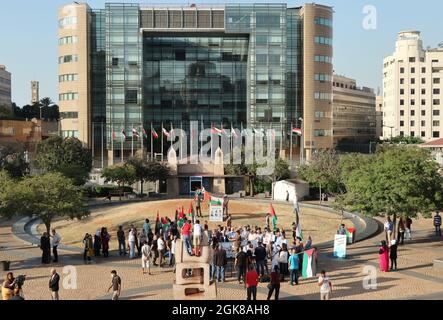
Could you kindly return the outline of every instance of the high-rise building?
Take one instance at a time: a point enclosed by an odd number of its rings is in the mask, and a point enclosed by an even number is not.
[[[387,139],[397,136],[416,136],[426,141],[443,137],[443,112],[442,108],[443,72],[443,44],[434,49],[424,49],[419,31],[406,31],[398,33],[395,52],[391,56],[384,58],[383,93],[383,137]]]
[[[355,79],[333,74],[333,132],[334,146],[342,142],[349,144],[367,143],[376,138],[376,96],[373,89],[365,87],[358,87]]]
[[[305,151],[307,159],[314,149],[332,148],[332,28],[333,8],[313,3],[291,8],[284,4],[235,4],[187,7],[167,5],[108,4],[103,9],[92,9],[86,4],[73,4],[62,7],[59,12],[59,104],[61,115],[61,131],[64,136],[75,136],[96,152],[97,157],[104,152],[110,163],[121,160],[121,149],[126,154],[141,147],[141,139],[132,139],[132,129],[149,132],[144,144],[146,150],[150,144],[151,123],[157,133],[163,129],[182,128],[189,131],[189,121],[197,121],[207,127],[242,128],[275,129],[277,139],[283,137],[285,149],[289,150],[291,126],[300,127],[303,122]],[[300,140],[294,136],[294,150],[299,150]],[[123,129],[128,136],[122,145],[120,138]],[[160,152],[160,146],[156,142],[154,152]]]
[[[31,103],[32,105],[37,103],[40,101],[39,96],[39,82],[37,81],[31,81]]]
[[[11,98],[11,73],[7,71],[5,66],[4,65],[0,65],[0,106],[7,106],[5,107],[10,108],[12,107]]]

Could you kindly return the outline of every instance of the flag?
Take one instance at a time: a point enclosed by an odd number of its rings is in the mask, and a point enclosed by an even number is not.
[[[303,279],[307,279],[312,278],[316,276],[316,253],[315,249],[305,250],[303,257],[302,274]]]
[[[168,137],[170,136],[170,133],[164,128],[163,127],[162,131],[165,136]]]
[[[121,129],[121,134],[123,139],[126,140],[127,136],[125,130],[123,129]]]
[[[275,231],[277,222],[278,219],[274,208],[271,202],[270,206],[271,214],[270,212],[272,219],[273,228]]]
[[[292,128],[292,133],[294,133],[300,136],[301,136],[303,135],[302,130],[303,129],[297,128]]]
[[[303,237],[301,225],[299,222],[298,225],[296,227],[296,238],[301,238],[299,239],[303,240]]]
[[[132,128],[132,135],[138,138],[140,137],[139,133],[138,132],[135,128]]]
[[[231,134],[236,140],[238,137],[238,136],[235,130],[233,130],[235,129],[231,127]]]
[[[193,201],[192,203],[191,201],[190,206],[188,210],[188,215],[192,217],[194,214]]]
[[[162,218],[161,219],[162,225],[164,225],[168,224],[168,222],[166,218],[164,217]]]
[[[154,139],[158,139],[159,136],[158,135],[156,131],[154,130],[156,129],[151,129],[151,133],[154,138]]]
[[[212,134],[221,136],[223,132],[224,131],[215,127],[212,127],[211,132]]]
[[[143,136],[146,140],[148,137],[145,129],[143,128],[142,127]]]
[[[186,220],[186,217],[184,212],[184,208],[182,205],[181,211],[179,215],[178,221],[179,220],[177,224],[180,228],[183,227],[184,224]]]
[[[209,192],[205,191],[204,194],[203,202],[204,201],[208,201],[208,203],[211,199],[211,194]]]
[[[112,131],[112,139],[115,140],[116,138],[116,134],[113,128]]]

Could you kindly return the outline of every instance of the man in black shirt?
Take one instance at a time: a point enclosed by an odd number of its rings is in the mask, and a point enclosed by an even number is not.
[[[266,254],[266,250],[264,246],[263,247],[262,242],[259,242],[257,247],[254,252],[256,265],[256,270],[259,275],[262,276],[264,275],[265,263]]]
[[[119,300],[119,297],[121,293],[121,278],[117,275],[117,271],[113,270],[111,271],[112,277],[112,283],[110,287],[108,288],[107,292],[109,292],[112,287],[113,290],[112,300]]]
[[[238,275],[238,279],[240,285],[244,280],[245,278],[246,266],[246,262],[247,258],[246,253],[242,250],[241,246],[239,249],[238,247],[238,252],[235,259],[235,263],[234,264],[237,269]]]
[[[117,232],[117,236],[119,248],[119,252],[120,256],[122,255],[126,255],[125,237],[125,232],[124,234],[123,227],[121,226],[119,226],[119,228]]]
[[[49,281],[49,287],[51,294],[52,300],[59,300],[59,293],[58,295],[59,289],[59,282],[60,278],[57,272],[56,273],[56,269],[52,269],[51,272],[51,277]]]

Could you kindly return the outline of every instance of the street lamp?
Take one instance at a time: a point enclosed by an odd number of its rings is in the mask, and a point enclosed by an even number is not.
[[[390,128],[391,130],[391,141],[393,137],[393,129],[396,127],[383,125],[383,127]]]
[[[304,159],[304,133],[303,122],[304,120],[301,116],[298,120],[300,121],[300,128],[302,131],[302,135],[300,137],[300,165],[303,165]]]

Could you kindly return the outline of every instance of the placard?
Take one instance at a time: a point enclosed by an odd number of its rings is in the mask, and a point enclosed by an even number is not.
[[[209,221],[214,222],[223,222],[223,198],[211,196],[210,206],[209,211]]]
[[[334,245],[334,249],[333,251],[334,257],[339,258],[346,258],[346,250],[347,236],[345,235],[337,235],[339,234],[335,235]]]

